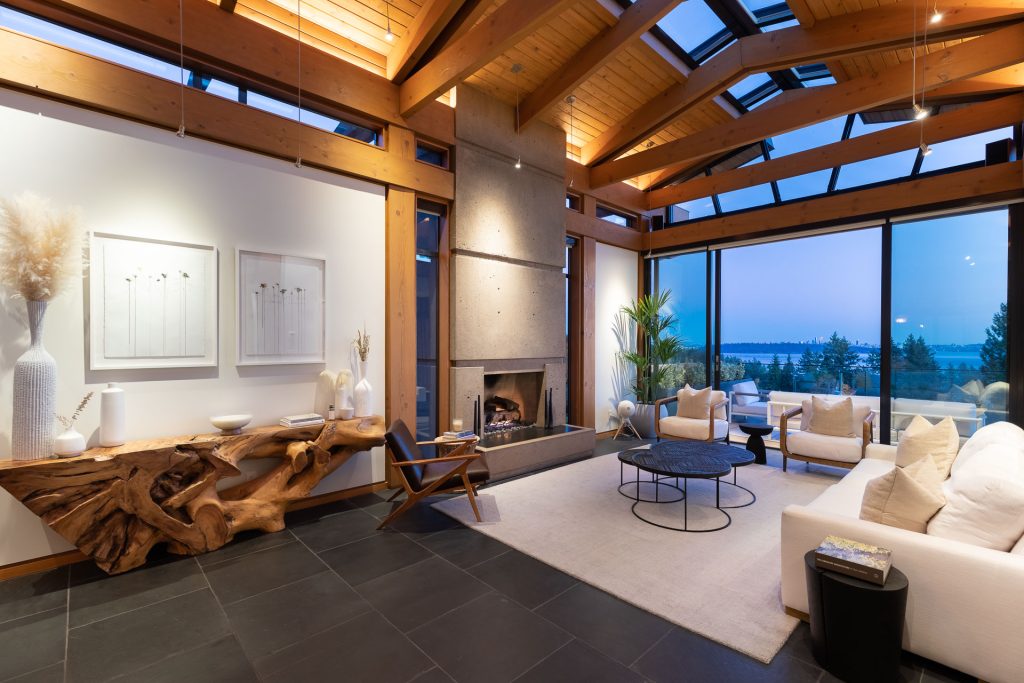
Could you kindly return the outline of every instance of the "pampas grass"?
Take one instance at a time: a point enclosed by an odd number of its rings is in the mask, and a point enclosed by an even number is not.
[[[76,210],[58,210],[47,200],[30,193],[24,193],[14,198],[0,200],[0,284],[29,301],[48,301],[60,294],[82,261],[82,230],[80,226],[80,213]]]

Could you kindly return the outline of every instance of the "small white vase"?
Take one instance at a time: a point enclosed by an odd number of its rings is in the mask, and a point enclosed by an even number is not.
[[[122,445],[126,442],[126,427],[125,392],[115,383],[109,383],[108,388],[101,391],[101,421],[99,435],[99,445],[103,447],[112,447]]]
[[[53,453],[59,457],[73,457],[82,454],[86,449],[86,441],[84,436],[72,427],[57,437],[54,442]]]
[[[357,384],[354,390],[354,417],[366,417],[372,415],[372,387],[369,382],[367,376],[368,361],[360,361],[358,365],[360,373],[360,380]]]
[[[13,406],[12,445],[13,457],[17,460],[34,460],[52,457],[54,436],[54,418],[56,411],[56,361],[42,346],[42,328],[47,305],[47,301],[26,301],[31,341],[29,349],[15,362],[13,382]]]

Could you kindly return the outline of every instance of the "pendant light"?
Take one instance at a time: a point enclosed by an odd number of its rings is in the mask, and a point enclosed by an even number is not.
[[[522,168],[521,156],[520,131],[520,114],[519,75],[523,70],[523,66],[518,63],[514,63],[511,69],[515,79],[515,93],[516,97],[515,110],[515,124],[516,138],[517,158],[513,167],[517,170]]]
[[[917,42],[916,44],[917,28],[916,20],[917,12],[917,0],[913,0],[913,6],[912,19],[913,23],[912,30],[912,107],[915,120],[919,121],[927,118],[930,112],[923,105],[923,99],[924,87],[922,83],[922,102],[918,105],[917,98],[916,78],[917,72]],[[927,49],[925,39],[925,50]]]
[[[930,23],[934,24],[938,24],[942,19],[944,15],[937,7],[937,0],[935,0],[933,7],[933,12],[930,19]]]
[[[302,52],[301,23],[302,19],[301,12],[301,8],[302,0],[297,0],[297,36],[296,34],[297,45],[297,122],[302,123]],[[294,164],[296,168],[302,168],[302,159],[300,154],[296,156]]]
[[[390,1],[388,0],[385,3],[387,26],[385,36],[385,40],[389,42],[393,41],[395,37],[391,29],[390,18]]]
[[[183,23],[184,19],[183,10],[183,6],[184,0],[179,0],[179,79],[180,91],[179,95],[180,103],[180,116],[179,127],[176,134],[180,139],[186,137],[185,122],[185,79],[184,56],[184,32]]]

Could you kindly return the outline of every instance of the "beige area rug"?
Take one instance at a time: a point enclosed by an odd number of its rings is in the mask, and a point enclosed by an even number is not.
[[[619,494],[620,464],[614,453],[485,488],[480,495],[482,523],[476,522],[465,495],[436,503],[433,507],[485,534],[637,606],[768,664],[796,627],[797,620],[784,613],[780,597],[780,518],[786,504],[808,504],[838,477],[797,466],[785,474],[779,468],[754,464],[738,469],[738,483],[756,492],[757,500],[752,506],[730,510],[732,525],[714,533],[695,534],[665,530],[639,521],[631,512],[632,501]],[[714,508],[714,481],[689,480],[689,528],[705,528],[719,525],[724,519]],[[644,513],[670,524],[682,526],[682,503],[641,505]],[[745,491],[722,485],[722,505],[741,504],[751,499]],[[626,480],[635,479],[636,468],[626,467]]]

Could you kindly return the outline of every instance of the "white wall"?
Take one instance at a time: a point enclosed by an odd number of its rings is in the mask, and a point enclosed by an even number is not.
[[[595,380],[595,426],[598,433],[619,427],[615,409],[620,400],[633,397],[628,385],[622,376],[622,365],[617,357],[622,348],[615,329],[621,307],[629,304],[637,297],[638,281],[638,261],[636,252],[599,243],[596,247],[595,280],[595,343],[596,357]]]
[[[88,371],[85,356],[82,281],[52,303],[46,317],[44,344],[59,363],[58,408],[68,414],[87,390],[100,390],[107,381],[121,381],[127,394],[129,439],[211,432],[208,415],[252,412],[255,425],[274,424],[281,415],[311,411],[319,365],[235,367],[234,249],[241,248],[326,258],[327,264],[327,368],[350,367],[350,342],[364,322],[372,340],[370,380],[375,388],[375,412],[383,414],[385,307],[384,188],[218,145],[0,89],[0,197],[28,190],[47,197],[57,204],[81,206],[87,229],[215,246],[219,249],[219,366],[214,368],[116,371]],[[0,565],[70,549],[64,541],[5,491],[0,490]],[[23,302],[2,295],[0,302],[0,458],[10,457],[13,363],[28,345]],[[320,493],[383,480],[383,449],[355,457],[313,492]],[[98,395],[80,420],[79,429],[95,444],[99,410]]]

